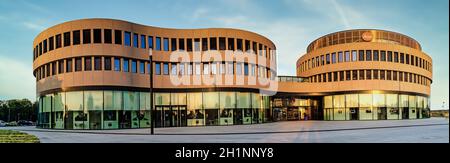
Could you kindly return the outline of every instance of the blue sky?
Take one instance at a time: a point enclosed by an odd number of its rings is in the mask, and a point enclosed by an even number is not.
[[[432,57],[434,62],[434,82],[432,86],[432,108],[437,109],[441,108],[444,100],[448,109],[449,89],[449,0],[443,0],[316,0],[163,0],[146,1],[142,0],[98,0],[94,1],[90,0],[64,1],[60,0],[1,0],[0,5],[0,100],[15,98],[35,98],[35,80],[32,74],[32,43],[35,36],[41,31],[52,26],[66,21],[85,18],[106,18],[121,19],[141,24],[163,27],[180,28],[228,27],[249,30],[263,35],[274,41],[278,48],[279,74],[286,75],[295,75],[295,63],[298,58],[305,53],[307,45],[316,38],[329,33],[342,30],[357,28],[368,28],[383,29],[400,32],[414,38],[420,42],[424,51]]]

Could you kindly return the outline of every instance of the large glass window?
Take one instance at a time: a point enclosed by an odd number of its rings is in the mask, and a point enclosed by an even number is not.
[[[399,61],[399,56],[398,52],[394,52],[394,62],[398,63]]]
[[[381,55],[380,60],[382,61],[386,61],[386,51],[381,51]]]
[[[70,32],[65,32],[64,35],[64,47],[72,45],[71,44]]]
[[[332,62],[333,64],[336,63],[336,53],[332,53]]]
[[[359,61],[364,61],[364,50],[359,50]]]
[[[200,40],[201,39],[198,38],[194,39],[194,51],[198,52],[199,50],[200,52]]]
[[[234,51],[235,49],[234,40],[236,39],[232,38],[228,38],[228,50],[230,50]]]
[[[177,68],[177,64],[176,63],[172,63],[171,66],[171,75],[178,75],[177,72],[178,74]]]
[[[366,50],[366,61],[372,61],[372,51],[370,50]]]
[[[388,51],[387,56],[387,60],[388,62],[392,62],[393,60],[392,51]]]
[[[135,33],[133,33],[133,46],[136,48],[140,47],[139,46],[139,40],[138,42],[139,35]]]
[[[338,52],[338,62],[343,62],[343,53],[342,52]]]
[[[187,41],[187,51],[189,52],[193,51],[193,48],[192,39],[188,38]]]
[[[179,50],[184,51],[185,49],[185,40],[186,39],[182,38],[177,39],[179,40],[178,44],[179,46]]]
[[[57,49],[61,47],[62,43],[61,34],[59,34],[55,36],[56,38],[55,44],[56,48]]]
[[[210,50],[217,50],[217,38],[213,37],[211,37],[210,40]]]
[[[66,62],[66,72],[72,72],[72,59],[67,59]]]
[[[243,51],[243,40],[241,39],[236,39],[236,49],[239,51]]]
[[[188,93],[188,97],[187,119],[187,125],[190,126],[201,126],[205,125],[205,119],[204,121],[205,116],[203,108],[202,99],[202,93]]]
[[[357,51],[355,50],[353,51],[352,52],[352,60],[353,62],[357,61]]]
[[[81,71],[82,69],[82,58],[76,58],[75,61],[75,71]]]
[[[330,55],[328,54],[326,54],[326,64],[330,64]]]
[[[153,44],[153,36],[148,36],[148,47],[149,49],[153,49],[154,45]]]
[[[91,71],[92,69],[92,61],[91,57],[85,57],[84,60],[85,58],[85,62],[84,66],[85,66],[84,70],[87,71]]]
[[[349,51],[345,51],[345,62],[350,62],[351,61],[350,58],[350,52]]]
[[[373,60],[375,61],[379,61],[379,51],[375,50],[373,52]]]

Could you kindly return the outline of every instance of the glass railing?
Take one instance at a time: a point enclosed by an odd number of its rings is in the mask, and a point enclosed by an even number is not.
[[[300,83],[305,82],[309,82],[309,80],[310,79],[296,76],[278,76],[277,79],[278,77],[278,82],[298,82]]]

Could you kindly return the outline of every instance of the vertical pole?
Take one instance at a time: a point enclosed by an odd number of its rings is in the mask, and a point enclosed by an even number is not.
[[[153,105],[153,68],[152,53],[150,48],[149,50],[149,60],[150,66],[149,71],[150,81],[149,79],[150,89],[150,100],[151,120],[151,135],[155,134],[154,133],[155,121],[155,113]]]

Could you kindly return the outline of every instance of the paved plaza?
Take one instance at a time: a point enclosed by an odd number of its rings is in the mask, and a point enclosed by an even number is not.
[[[150,129],[102,130],[104,131],[82,130],[58,130],[38,129],[34,127],[18,127],[0,128],[21,131],[35,135],[44,143],[449,143],[449,120],[442,118],[430,118],[432,119],[410,120],[368,121],[292,121],[250,125],[228,126],[184,127],[178,128],[159,128],[155,129],[156,135],[149,135]]]

